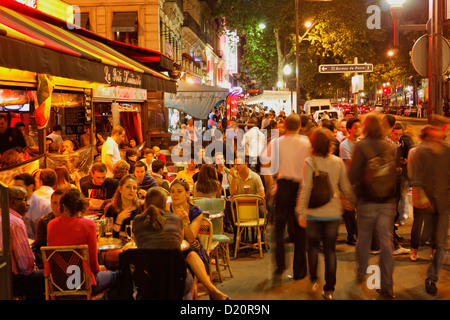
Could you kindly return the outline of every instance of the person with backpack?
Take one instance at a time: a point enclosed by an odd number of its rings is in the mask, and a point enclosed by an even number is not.
[[[357,215],[358,240],[356,246],[357,280],[363,283],[367,272],[372,236],[375,229],[380,248],[380,259],[379,264],[381,272],[381,288],[376,291],[386,298],[394,299],[393,282],[394,259],[393,254],[393,226],[396,213],[396,180],[392,178],[396,176],[395,157],[395,151],[392,145],[385,141],[381,122],[378,116],[374,114],[368,114],[362,123],[364,139],[356,143],[353,154],[352,162],[349,169],[349,177],[351,184],[355,186],[356,194],[358,198]]]

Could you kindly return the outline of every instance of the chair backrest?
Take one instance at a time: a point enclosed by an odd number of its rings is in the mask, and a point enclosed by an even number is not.
[[[265,207],[265,202],[264,198],[258,195],[252,195],[247,194],[243,195],[237,195],[231,198],[231,207],[233,214],[233,218],[236,224],[241,224],[239,223],[254,221],[259,223],[260,219],[260,214],[259,205],[263,203]],[[265,211],[264,213],[264,221],[265,219]]]
[[[194,198],[193,200],[193,204],[197,206],[203,211],[207,211],[211,214],[223,213],[225,208],[226,201],[222,198]]]
[[[202,221],[197,235],[203,247],[207,252],[208,256],[210,252],[210,248],[212,241],[213,231],[213,227],[211,221],[203,216]]]
[[[75,246],[45,246],[41,247],[42,258],[44,265],[45,288],[46,300],[55,299],[58,297],[66,297],[64,298],[79,296],[79,298],[84,297],[89,300],[91,297],[91,274],[90,270],[88,245],[77,245]]]
[[[118,287],[121,300],[179,300],[183,299],[186,280],[186,262],[183,253],[178,249],[129,249],[119,254],[119,264]]]

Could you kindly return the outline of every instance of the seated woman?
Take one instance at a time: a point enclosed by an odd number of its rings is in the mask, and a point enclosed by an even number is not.
[[[206,251],[201,245],[197,237],[198,232],[201,225],[202,217],[202,210],[189,202],[189,185],[187,182],[176,179],[171,183],[170,192],[172,203],[169,205],[170,211],[178,215],[181,219],[183,223],[184,238],[190,243],[190,249],[185,251],[184,252],[187,262],[192,272],[196,275],[198,279],[206,288],[210,294],[211,299],[216,300],[221,300],[228,299],[228,297],[217,289],[212,283],[208,275],[206,267],[209,265],[209,258],[207,255]]]
[[[213,165],[209,164],[204,164],[201,168],[198,176],[198,180],[194,183],[193,194],[194,198],[198,197],[209,198],[220,198],[222,193],[222,187],[220,183],[217,178],[217,173]]]
[[[88,245],[91,274],[92,292],[93,295],[97,294],[108,288],[113,289],[116,282],[116,273],[109,271],[100,271],[98,260],[97,242],[96,225],[92,220],[83,218],[83,216],[86,212],[87,208],[87,203],[83,195],[78,189],[73,188],[68,190],[61,196],[60,203],[60,207],[61,215],[53,219],[48,223],[47,232],[47,246]],[[109,297],[113,299],[115,292],[111,289]]]
[[[171,212],[166,210],[167,194],[166,190],[161,187],[153,187],[148,190],[145,199],[144,210],[142,214],[136,216],[133,222],[132,235],[137,247],[137,248],[154,249],[180,249],[182,240],[184,235],[182,222],[179,216]],[[192,277],[188,271],[186,280],[185,295],[186,299],[190,299],[190,293],[193,283]]]
[[[105,209],[105,213],[103,217],[112,217],[114,221],[113,232],[113,237],[122,239],[123,240],[127,240],[126,227],[133,220],[135,216],[141,213],[141,207],[137,196],[138,184],[137,178],[132,175],[126,175],[120,179],[119,184],[111,202]]]

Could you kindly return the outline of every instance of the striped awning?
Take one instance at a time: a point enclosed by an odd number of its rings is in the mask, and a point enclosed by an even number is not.
[[[27,15],[15,11],[0,5],[0,66],[10,68],[46,74],[73,79],[159,91],[176,93],[176,83],[167,76],[145,66],[105,44]]]

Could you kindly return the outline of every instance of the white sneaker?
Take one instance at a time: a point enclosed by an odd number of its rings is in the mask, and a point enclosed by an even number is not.
[[[419,258],[420,257],[416,254],[411,254],[410,256],[410,260],[413,261],[417,261]]]
[[[400,247],[393,252],[394,255],[398,255],[407,254],[411,252],[411,251],[412,250],[408,249],[402,247]]]

